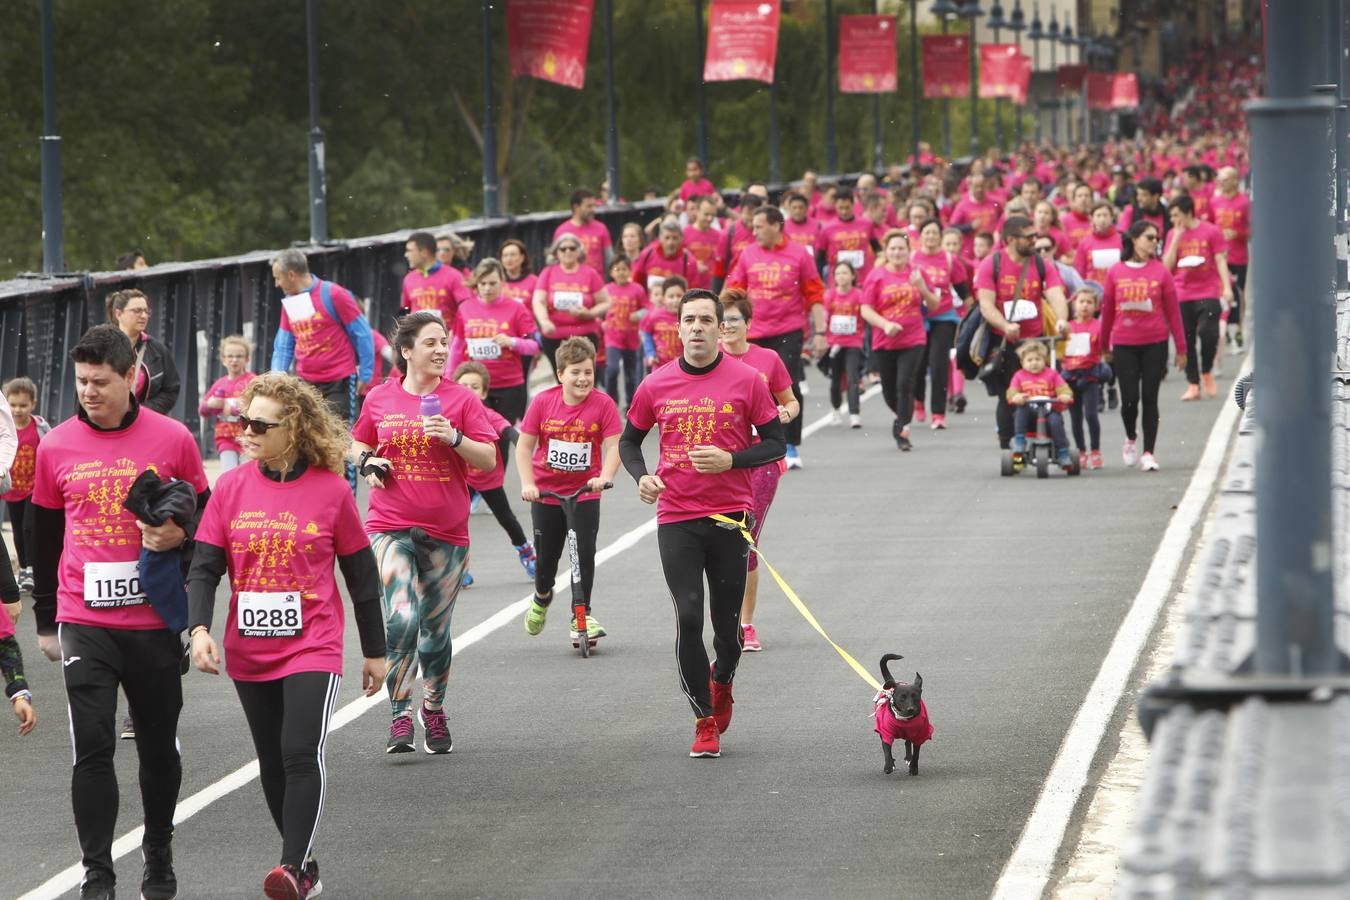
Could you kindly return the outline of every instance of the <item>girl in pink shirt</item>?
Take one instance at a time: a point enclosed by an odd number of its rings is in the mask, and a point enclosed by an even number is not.
[[[347,426],[333,415],[316,389],[287,374],[271,372],[251,382],[243,395],[245,431],[239,441],[248,462],[220,476],[196,533],[190,584],[189,620],[192,660],[200,672],[219,675],[221,652],[211,634],[216,587],[228,571],[231,588],[224,641],[226,667],[238,693],[257,753],[264,796],[282,839],[281,862],[265,876],[266,895],[303,897],[321,890],[312,850],[326,791],[325,740],[339,692],[343,658],[344,610],[334,575],[335,563],[341,566],[352,601],[364,658],[361,685],[367,697],[379,691],[385,672],[384,635],[375,562],[343,470]]]
[[[1122,249],[1121,237],[1114,227],[1114,208],[1109,202],[1103,201],[1094,205],[1091,215],[1092,231],[1081,240],[1073,259],[1074,267],[1083,278],[1095,282],[1099,285],[1104,284],[1107,272],[1121,259]]]
[[[861,317],[862,290],[856,286],[857,269],[848,261],[842,261],[833,266],[832,285],[825,293],[825,303],[830,366],[830,397],[833,424],[843,424],[841,409],[846,393],[851,428],[861,428],[860,411],[860,384],[862,379],[864,359],[864,323]]]
[[[204,396],[199,408],[199,414],[207,418],[216,417],[214,439],[222,471],[228,471],[239,464],[240,450],[238,439],[240,431],[239,419],[242,408],[241,398],[245,388],[256,375],[247,369],[251,355],[251,345],[240,335],[224,337],[219,346],[220,361],[228,373],[213,383]]]
[[[587,609],[585,639],[594,641],[607,633],[590,613],[600,509],[600,491],[611,485],[620,463],[617,448],[622,427],[614,401],[596,388],[594,347],[581,337],[564,340],[554,357],[561,384],[535,395],[521,424],[515,459],[523,499],[530,503],[537,556],[534,596],[525,618],[525,632],[535,636],[542,631],[553,596],[553,586],[569,526],[558,500],[541,496],[541,490],[568,496],[584,488],[571,527],[576,535],[583,598]],[[573,618],[569,634],[573,643],[583,639]]]
[[[476,294],[459,305],[452,329],[455,339],[450,364],[452,368],[467,359],[483,364],[491,377],[492,388],[486,404],[511,422],[518,421],[523,414],[527,398],[522,359],[538,354],[539,346],[535,339],[535,322],[529,311],[519,303],[502,295],[507,274],[499,261],[489,258],[481,261],[475,269],[471,280]]]
[[[1110,379],[1110,369],[1103,363],[1100,336],[1100,321],[1097,317],[1097,294],[1091,287],[1085,287],[1078,290],[1071,299],[1070,306],[1074,317],[1071,321],[1062,363],[1062,376],[1074,392],[1074,401],[1070,409],[1072,431],[1079,454],[1080,469],[1099,469],[1103,466],[1100,450],[1100,428],[1099,413],[1102,384]],[[1084,436],[1084,418],[1087,422],[1088,442]]]
[[[648,301],[646,289],[631,280],[632,266],[627,257],[617,255],[608,268],[612,281],[605,289],[612,303],[604,321],[604,332],[607,363],[605,370],[604,389],[608,395],[618,401],[620,374],[625,379],[625,406],[630,402],[642,377],[643,365],[639,324],[648,313]]]
[[[916,380],[915,395],[915,417],[922,422],[926,412],[931,410],[933,430],[945,429],[949,389],[948,379],[952,364],[952,352],[960,320],[958,308],[964,307],[963,296],[971,296],[968,271],[957,255],[942,248],[942,228],[935,219],[924,222],[920,232],[920,243],[911,256],[912,264],[921,270],[927,283],[940,298],[940,304],[927,315],[927,350],[925,364],[921,364]],[[932,389],[929,408],[925,410],[925,397],[929,383]]]

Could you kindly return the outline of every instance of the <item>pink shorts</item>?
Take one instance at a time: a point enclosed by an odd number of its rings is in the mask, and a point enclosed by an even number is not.
[[[751,533],[757,545],[770,506],[776,494],[777,486],[784,470],[780,460],[751,469],[751,476],[753,499],[752,513],[754,522]],[[747,571],[755,571],[758,566],[758,554],[750,553]]]

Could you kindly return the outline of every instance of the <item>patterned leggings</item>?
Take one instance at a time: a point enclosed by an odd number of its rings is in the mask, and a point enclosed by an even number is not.
[[[430,556],[430,571],[423,573],[417,571],[413,542],[408,531],[370,534],[382,581],[382,602],[386,626],[387,687],[394,717],[411,715],[412,682],[419,662],[423,678],[424,703],[430,710],[439,710],[443,704],[451,663],[451,619],[468,559],[468,547],[437,542]]]

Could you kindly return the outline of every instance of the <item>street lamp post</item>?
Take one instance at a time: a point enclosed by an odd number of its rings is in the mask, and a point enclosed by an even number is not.
[[[960,18],[968,19],[969,25],[970,100],[970,156],[977,156],[979,152],[977,78],[976,57],[976,22],[984,13],[977,0],[969,0],[960,6],[957,14]]]
[[[1033,43],[1033,73],[1039,71],[1039,43],[1046,38],[1039,12],[1039,3],[1037,2],[1034,7],[1028,37]],[[1041,101],[1038,96],[1035,105],[1035,140],[1039,145],[1043,135],[1042,128]]]
[[[1059,41],[1060,31],[1056,8],[1052,6],[1049,25],[1046,31],[1046,35],[1050,42],[1050,49],[1051,57],[1050,62],[1052,71],[1057,71],[1056,50]],[[1058,87],[1056,89],[1051,107],[1051,125],[1052,141],[1057,144],[1064,144],[1060,126]]]
[[[950,0],[936,0],[929,9],[931,15],[939,17],[941,21],[942,34],[947,35],[949,27],[949,19],[959,13],[958,7]],[[952,154],[951,132],[950,121],[950,100],[944,96],[942,103],[943,158],[951,159]]]
[[[1013,10],[1007,24],[1008,28],[1013,31],[1020,50],[1021,46],[1021,33],[1027,26],[1025,15],[1021,5],[1021,0],[1016,0]],[[1023,142],[1024,136],[1024,109],[1018,109],[1016,113],[1015,126],[1015,143],[1019,151]],[[1028,84],[1028,95],[1026,99],[1029,105],[1030,99],[1030,88]]]
[[[913,148],[913,166],[918,167],[920,159],[920,108],[918,57],[918,41],[917,8],[918,0],[910,0],[911,14],[910,44],[911,66],[911,125]],[[880,163],[878,159],[878,171],[880,171]]]
[[[993,40],[996,45],[1000,42],[1000,31],[1008,24],[1004,18],[1004,11],[1001,3],[996,0],[991,7],[989,17],[986,24],[993,31]],[[1004,147],[1003,110],[1003,97],[995,97],[995,145],[1002,151]]]
[[[61,159],[60,137],[57,132],[53,10],[51,0],[43,0],[40,6],[41,67],[43,94],[43,133],[40,144],[43,262],[43,273],[48,274],[64,271]]]
[[[1074,36],[1072,26],[1068,19],[1068,15],[1066,11],[1066,20],[1061,33],[1060,40],[1065,48],[1065,61],[1068,65],[1071,61],[1072,48],[1079,42]],[[1067,138],[1071,143],[1074,139],[1073,130],[1073,117],[1071,113],[1071,109],[1073,102],[1073,98],[1059,98],[1059,103],[1065,107],[1066,133]],[[1083,133],[1081,130],[1079,135],[1080,139]]]

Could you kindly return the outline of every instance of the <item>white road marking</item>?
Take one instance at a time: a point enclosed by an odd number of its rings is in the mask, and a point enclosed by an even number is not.
[[[1145,644],[1168,597],[1196,527],[1216,486],[1240,409],[1223,393],[1217,401],[1223,405],[1188,487],[1161,540],[1150,567],[1083,702],[1073,720],[1017,844],[993,890],[992,900],[1022,900],[1041,898],[1054,871],[1057,856],[1074,809],[1087,781],[1090,765],[1122,697]],[[1248,349],[1240,375],[1249,373],[1253,356]]]
[[[260,775],[256,758],[178,803],[175,812],[175,825],[179,826],[216,801],[254,781]],[[505,607],[454,639],[452,657],[508,624],[519,620],[526,610],[533,595],[533,590],[523,598]],[[17,900],[52,900],[79,886],[83,875],[83,866],[77,863],[54,875],[37,887],[20,896]],[[598,566],[628,550],[656,531],[657,521],[654,516],[597,552],[595,564]],[[371,697],[361,696],[342,707],[331,719],[329,734],[347,725],[372,708],[388,701],[385,693],[381,692]],[[112,853],[114,861],[140,848],[144,831],[143,826],[138,826],[113,842]],[[830,416],[826,414],[803,429],[803,435],[808,436],[830,425]],[[570,585],[571,572],[569,568],[560,572],[555,581],[555,590]],[[880,394],[880,387],[872,387],[861,396],[864,401]]]

